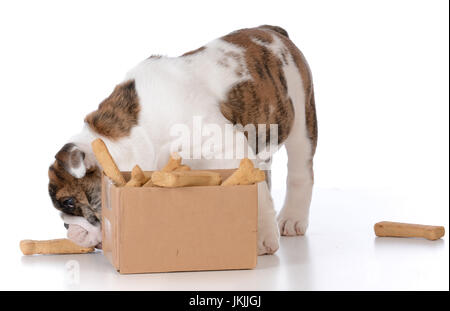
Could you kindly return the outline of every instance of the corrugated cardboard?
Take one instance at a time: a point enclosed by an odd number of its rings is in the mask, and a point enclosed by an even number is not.
[[[136,273],[208,270],[249,269],[256,267],[257,257],[257,185],[239,186],[211,186],[172,188],[146,187],[142,188],[117,187],[104,175],[102,181],[102,215],[103,253],[120,273]],[[220,173],[225,180],[234,170],[214,170]],[[124,173],[128,180],[130,173]]]

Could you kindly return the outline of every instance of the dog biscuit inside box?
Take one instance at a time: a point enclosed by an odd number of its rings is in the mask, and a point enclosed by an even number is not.
[[[199,186],[175,188],[145,187],[116,187],[109,178],[103,175],[102,180],[102,215],[103,253],[120,273],[140,273],[182,271],[242,269],[251,269],[256,266],[257,258],[257,185],[221,186]],[[214,170],[222,175],[224,181],[235,170]],[[124,173],[126,180],[130,178],[130,173]]]

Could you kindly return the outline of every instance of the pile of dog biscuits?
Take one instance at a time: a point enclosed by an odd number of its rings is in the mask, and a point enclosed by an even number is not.
[[[176,153],[172,153],[168,162],[160,171],[156,171],[148,175],[137,165],[131,170],[131,178],[128,183],[114,161],[105,144],[102,139],[97,139],[92,142],[92,148],[97,160],[102,167],[105,174],[114,182],[116,186],[133,187],[163,187],[167,188],[197,186],[219,186],[248,185],[263,181],[265,180],[265,173],[259,169],[254,167],[252,161],[247,158],[242,159],[239,167],[232,175],[222,182],[221,175],[217,172],[201,170],[191,170],[189,166],[181,164],[182,160],[180,156]]]

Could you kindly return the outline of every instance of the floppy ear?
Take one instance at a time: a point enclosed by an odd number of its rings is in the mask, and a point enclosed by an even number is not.
[[[72,143],[67,143],[69,144],[64,145],[60,151],[55,155],[55,157],[59,164],[64,167],[65,170],[75,178],[81,178],[85,176],[87,169],[85,162],[85,153],[76,145]]]

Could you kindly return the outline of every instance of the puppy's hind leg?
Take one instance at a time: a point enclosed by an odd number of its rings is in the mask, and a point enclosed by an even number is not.
[[[312,153],[311,141],[306,135],[304,130],[300,129],[301,122],[296,122],[290,135],[287,139],[285,145],[288,157],[288,171],[286,195],[284,205],[278,216],[278,223],[281,235],[287,236],[304,235],[307,229],[310,205],[312,196],[313,182]]]

